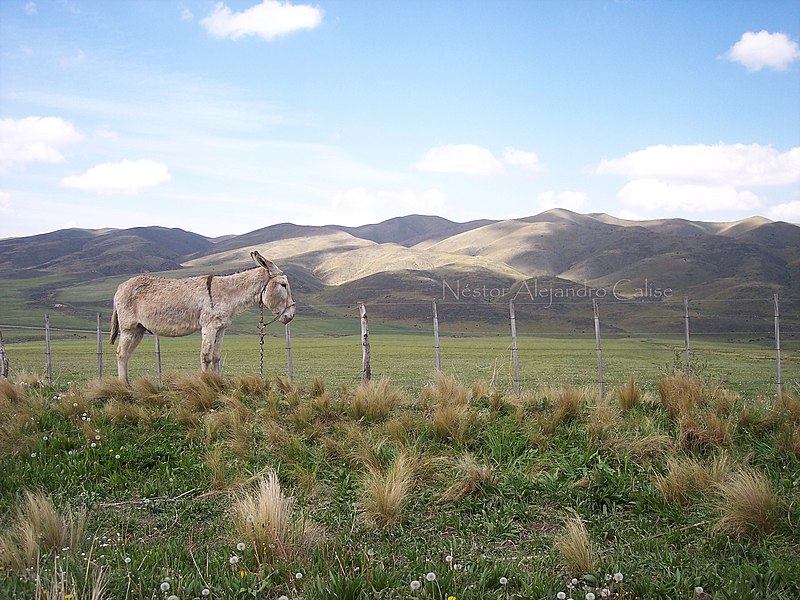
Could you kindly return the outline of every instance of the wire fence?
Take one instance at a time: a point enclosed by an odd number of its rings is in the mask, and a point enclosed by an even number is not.
[[[718,301],[675,298],[669,301],[576,298],[569,302],[511,300],[507,302],[483,297],[466,301],[449,298],[414,301],[388,299],[367,305],[372,378],[385,377],[412,391],[428,383],[438,369],[467,382],[485,381],[503,390],[520,391],[559,385],[593,386],[606,395],[633,376],[644,389],[653,389],[666,371],[686,370],[746,395],[771,395],[782,390],[800,392],[800,316],[793,310],[781,316],[777,297]],[[266,331],[262,353],[254,311],[240,316],[227,331],[223,348],[223,370],[226,375],[257,373],[262,369],[265,376],[287,376],[303,386],[319,376],[330,386],[359,384],[365,368],[359,310],[356,304],[299,305],[297,319],[284,329],[277,324]],[[116,358],[103,325],[109,322],[109,315],[96,314],[96,328],[60,326],[62,322],[74,323],[76,315],[46,314],[41,325],[0,324],[0,359],[7,360],[9,375],[34,374],[58,383],[116,375]],[[163,372],[190,372],[200,369],[200,335],[181,338],[146,337],[131,359],[130,376],[160,379]]]

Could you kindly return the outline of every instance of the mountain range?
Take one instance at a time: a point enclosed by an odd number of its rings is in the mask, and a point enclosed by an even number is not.
[[[457,223],[437,216],[409,215],[362,227],[273,225],[240,235],[211,238],[182,230],[154,227],[91,230],[67,229],[40,235],[0,240],[0,301],[22,302],[31,310],[47,310],[55,304],[86,309],[93,305],[108,308],[115,287],[123,277],[143,272],[156,272],[174,276],[229,272],[250,267],[249,250],[256,248],[287,271],[299,303],[309,305],[308,315],[335,315],[359,300],[374,304],[390,318],[411,319],[412,303],[433,300],[459,302],[463,320],[481,320],[478,307],[489,302],[506,306],[510,297],[552,305],[554,290],[584,290],[583,296],[619,299],[624,298],[681,303],[683,296],[707,303],[725,303],[732,319],[752,301],[769,302],[776,293],[788,318],[800,321],[800,226],[756,217],[726,224],[676,219],[629,221],[602,214],[579,214],[558,208],[525,218],[499,221],[485,220]],[[566,327],[576,327],[576,317],[562,307]],[[636,324],[619,322],[620,332]]]

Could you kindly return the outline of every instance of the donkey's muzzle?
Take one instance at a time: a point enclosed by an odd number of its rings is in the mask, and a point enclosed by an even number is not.
[[[280,322],[284,324],[288,324],[295,316],[295,305],[293,304],[287,307],[287,308],[279,317]]]

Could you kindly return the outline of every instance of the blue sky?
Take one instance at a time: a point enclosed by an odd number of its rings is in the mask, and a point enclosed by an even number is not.
[[[411,213],[436,214],[456,221],[524,217],[558,205],[581,213],[603,212],[629,219],[677,217],[707,221],[730,221],[754,215],[800,223],[800,4],[795,1],[485,0],[368,1],[186,0],[1,0],[0,5],[0,238],[30,235],[70,227],[93,228],[156,225],[181,228],[210,236],[239,234],[276,223],[361,225]]]

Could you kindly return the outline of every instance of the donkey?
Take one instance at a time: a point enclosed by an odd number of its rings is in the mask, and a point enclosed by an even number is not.
[[[116,354],[119,378],[128,383],[128,363],[131,355],[146,333],[169,337],[186,336],[198,330],[202,332],[201,353],[201,370],[221,374],[221,349],[225,330],[236,316],[257,303],[261,307],[263,321],[263,307],[267,306],[275,317],[271,322],[278,320],[286,325],[295,317],[295,304],[287,277],[274,263],[254,251],[249,254],[258,266],[238,273],[220,276],[211,275],[177,279],[168,279],[146,275],[135,276],[120,284],[114,296],[110,340],[112,344],[119,338]]]

